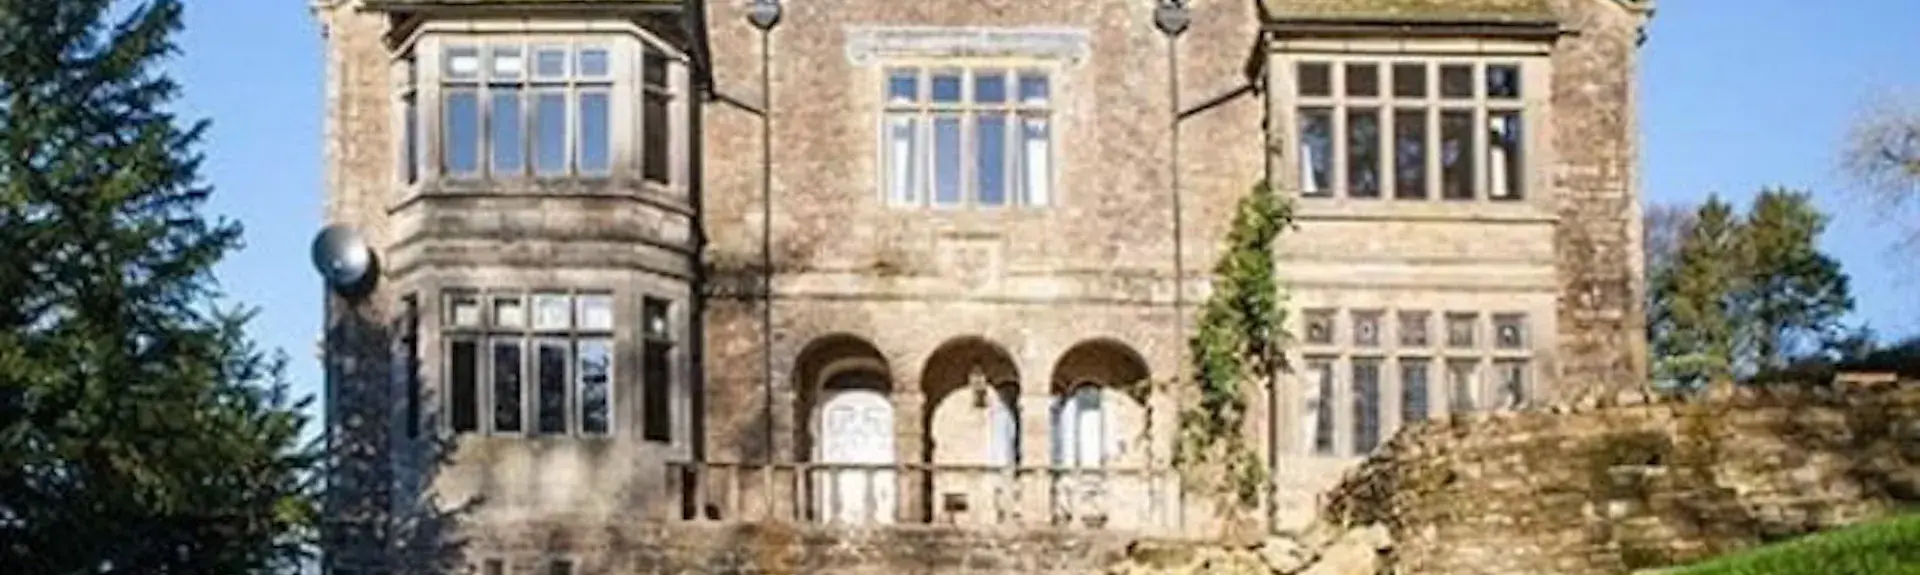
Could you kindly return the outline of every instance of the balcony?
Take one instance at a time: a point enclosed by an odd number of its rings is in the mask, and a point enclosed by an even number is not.
[[[876,465],[811,463],[709,463],[669,463],[666,483],[680,498],[676,520],[694,522],[815,524],[851,529],[914,524],[990,529],[1006,527],[1101,530],[1160,535],[1177,534],[1182,523],[1181,484],[1176,471],[1164,468],[1083,468],[1036,466],[984,466],[917,464]]]

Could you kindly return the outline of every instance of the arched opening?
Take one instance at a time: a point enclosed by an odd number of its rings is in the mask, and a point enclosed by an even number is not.
[[[931,352],[920,381],[925,400],[921,454],[936,469],[918,482],[927,495],[920,506],[926,517],[947,522],[987,523],[1001,521],[1012,511],[1012,472],[1020,463],[1018,410],[1019,404],[1019,373],[1013,359],[1001,346],[979,337],[962,337],[948,341]]]
[[[1146,408],[1150,374],[1144,360],[1131,347],[1116,341],[1099,338],[1074,345],[1056,362],[1050,386],[1049,448],[1051,465],[1055,468],[1053,520],[1057,522],[1084,521],[1092,526],[1106,525],[1122,507],[1142,504],[1147,494],[1141,473],[1152,463],[1150,416]],[[1122,513],[1127,517],[1145,517],[1138,513]]]
[[[795,447],[797,455],[816,464],[816,470],[806,478],[809,485],[808,515],[820,521],[848,523],[890,523],[895,519],[897,507],[896,481],[892,467],[896,461],[893,391],[890,368],[884,356],[869,342],[847,334],[823,337],[804,348],[798,359],[794,381],[798,392],[795,419]]]

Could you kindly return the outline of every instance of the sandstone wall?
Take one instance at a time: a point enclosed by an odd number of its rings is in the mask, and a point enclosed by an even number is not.
[[[1628,393],[1616,401],[1557,407],[1535,413],[1474,415],[1414,426],[1395,437],[1324,499],[1326,519],[1341,525],[1379,524],[1388,528],[1396,541],[1389,559],[1398,572],[1442,575],[1490,573],[1614,573],[1685,562],[1872,517],[1920,501],[1920,384],[1910,382],[1877,390],[1745,390],[1732,398],[1666,402]]]

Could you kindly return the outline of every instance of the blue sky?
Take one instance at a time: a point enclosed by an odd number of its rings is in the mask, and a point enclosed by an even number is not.
[[[1920,85],[1920,37],[1912,34],[1913,23],[1920,22],[1920,3],[1909,0],[1860,0],[1816,3],[1803,0],[1668,0],[1662,3],[1643,56],[1644,191],[1649,202],[1696,201],[1714,191],[1741,201],[1762,186],[1776,184],[1810,190],[1836,219],[1823,247],[1840,257],[1853,278],[1860,316],[1890,335],[1920,334],[1919,265],[1901,265],[1892,252],[1891,229],[1878,223],[1869,207],[1849,196],[1832,159],[1857,103],[1880,88]],[[196,0],[189,3],[183,55],[173,68],[187,89],[180,110],[189,117],[212,118],[204,175],[217,187],[211,210],[245,223],[247,246],[217,269],[225,289],[236,300],[263,308],[252,329],[264,345],[285,349],[293,358],[290,375],[302,392],[318,393],[321,373],[314,353],[320,318],[321,294],[306,251],[322,210],[322,39],[304,0]]]

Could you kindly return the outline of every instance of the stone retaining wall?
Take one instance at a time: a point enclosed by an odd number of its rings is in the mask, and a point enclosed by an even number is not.
[[[1558,406],[1536,412],[1473,414],[1414,426],[1397,435],[1323,498],[1324,520],[1338,525],[1384,525],[1395,539],[1386,561],[1395,572],[1441,575],[1497,573],[1616,573],[1680,563],[1877,516],[1920,501],[1920,384],[1908,382],[1871,389],[1748,389],[1730,397],[1671,401],[1631,392],[1613,400]]]

